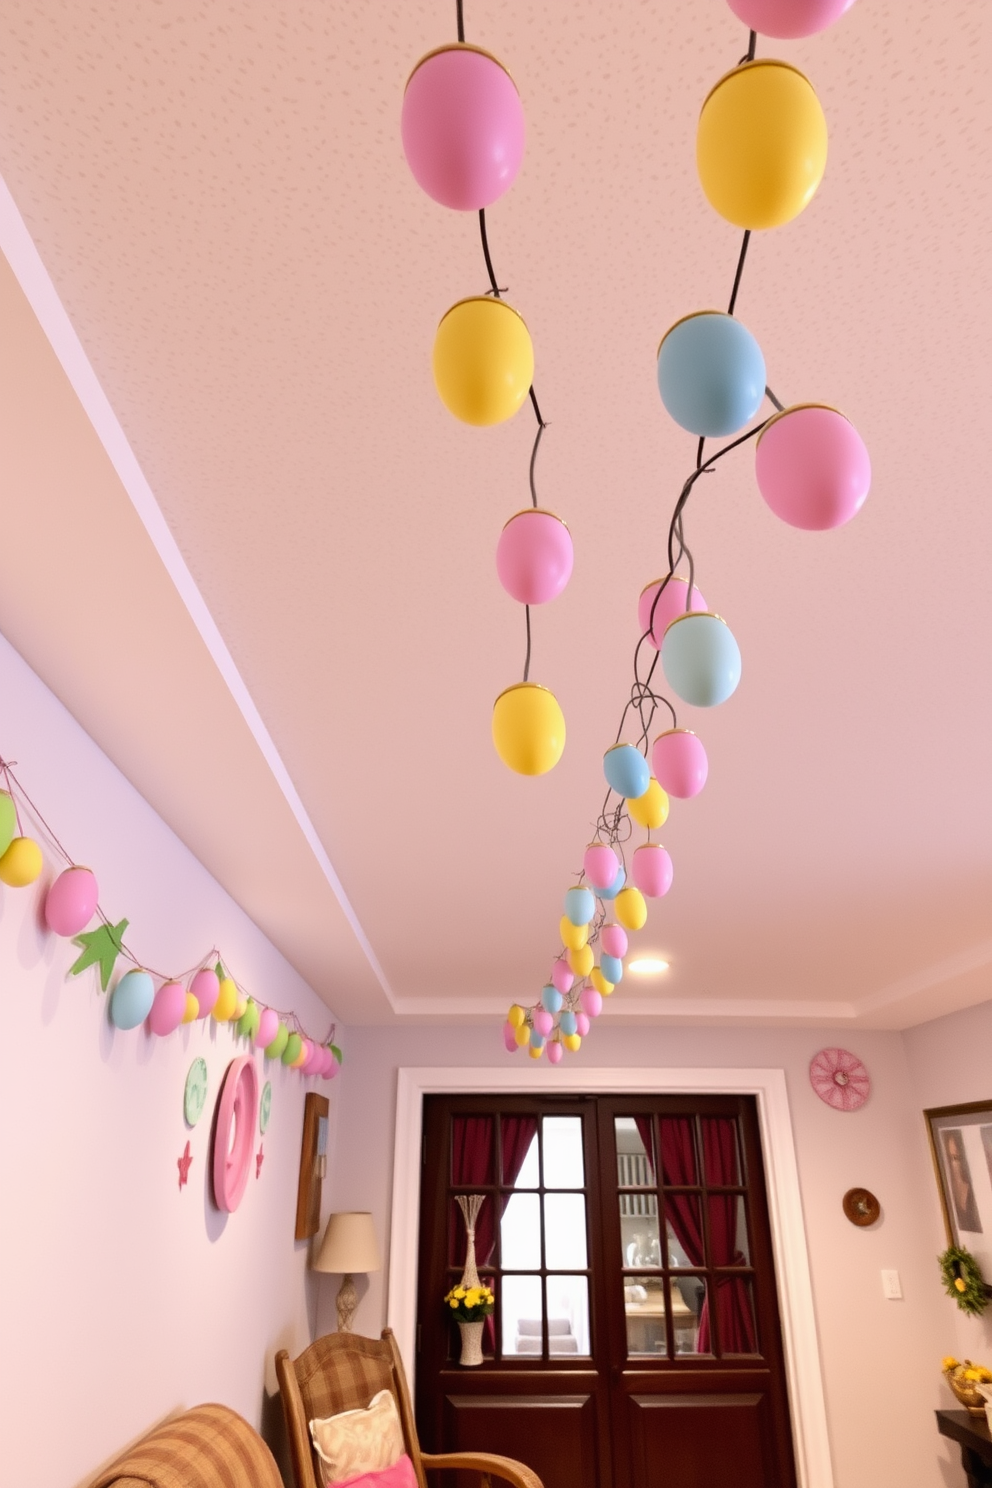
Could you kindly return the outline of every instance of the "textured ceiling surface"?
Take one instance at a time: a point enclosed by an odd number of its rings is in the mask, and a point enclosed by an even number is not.
[[[492,699],[522,671],[524,617],[498,586],[492,554],[503,521],[527,502],[530,409],[493,431],[459,427],[438,403],[429,368],[434,326],[451,302],[487,287],[475,221],[440,209],[419,192],[403,161],[397,125],[404,81],[419,55],[454,35],[454,5],[63,3],[6,0],[0,56],[0,170],[397,996],[457,1000],[532,998],[557,947],[556,917],[602,798],[601,752],[612,741],[630,682],[638,591],[660,571],[669,511],[694,457],[694,441],[666,418],[654,385],[654,350],[667,325],[694,309],[726,305],[740,237],[707,207],[694,173],[694,124],[707,89],[745,52],[747,36],[721,0],[684,5],[554,3],[535,11],[468,1],[467,36],[504,60],[523,95],[529,137],[520,179],[487,216],[497,275],[534,335],[537,389],[548,426],[537,467],[541,501],[567,518],[577,548],[573,581],[556,604],[534,613],[534,677],[557,692],[569,726],[565,757],[550,777],[522,781],[498,765],[488,736]],[[840,24],[809,42],[758,44],[808,71],[827,113],[831,148],[823,187],[797,222],[753,240],[736,311],[760,341],[779,398],[833,402],[853,418],[872,453],[874,488],[859,519],[835,534],[803,534],[778,524],[758,496],[747,451],[701,482],[686,517],[701,590],[733,627],[745,660],[739,693],[721,709],[679,717],[705,737],[711,780],[696,802],[676,803],[663,838],[675,861],[675,885],[636,940],[673,963],[663,984],[624,985],[623,997],[886,1004],[963,975],[977,997],[992,965],[988,493],[990,305],[983,274],[990,222],[987,89],[988,5],[860,0]],[[189,839],[178,788],[169,819]]]

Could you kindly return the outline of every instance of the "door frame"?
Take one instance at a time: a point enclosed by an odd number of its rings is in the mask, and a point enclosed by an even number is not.
[[[526,1067],[402,1067],[398,1069],[388,1276],[387,1320],[394,1331],[410,1381],[414,1379],[423,1099],[427,1094],[639,1094],[726,1094],[755,1096],[761,1137],[788,1391],[800,1488],[834,1488],[811,1278],[785,1071],[773,1068],[590,1068],[574,1066],[550,1072]]]

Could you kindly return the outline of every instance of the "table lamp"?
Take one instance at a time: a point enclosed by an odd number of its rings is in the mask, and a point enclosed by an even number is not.
[[[352,1318],[359,1301],[352,1273],[365,1273],[381,1270],[381,1261],[371,1213],[365,1212],[342,1212],[331,1214],[313,1269],[329,1273],[341,1274],[343,1278],[336,1300],[339,1332],[352,1332]]]

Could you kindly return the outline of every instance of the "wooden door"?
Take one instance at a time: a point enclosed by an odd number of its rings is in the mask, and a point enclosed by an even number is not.
[[[427,1451],[489,1450],[520,1459],[537,1471],[547,1488],[705,1488],[726,1480],[739,1488],[794,1488],[794,1472],[760,1150],[754,1102],[736,1097],[436,1097],[425,1099],[416,1376],[417,1427]],[[460,1337],[440,1301],[460,1277],[465,1258],[465,1231],[456,1194],[485,1194],[477,1230],[478,1271],[495,1291],[496,1308],[478,1369],[459,1366]]]

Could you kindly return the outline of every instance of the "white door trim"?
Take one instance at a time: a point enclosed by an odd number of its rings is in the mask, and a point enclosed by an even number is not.
[[[756,1097],[762,1142],[787,1377],[800,1488],[833,1488],[828,1432],[800,1188],[785,1075],[782,1069],[594,1069],[574,1067],[545,1072],[526,1066],[514,1068],[399,1068],[398,1073],[388,1284],[387,1318],[395,1333],[411,1383],[414,1376],[423,1095],[434,1093],[707,1093],[750,1094]]]

